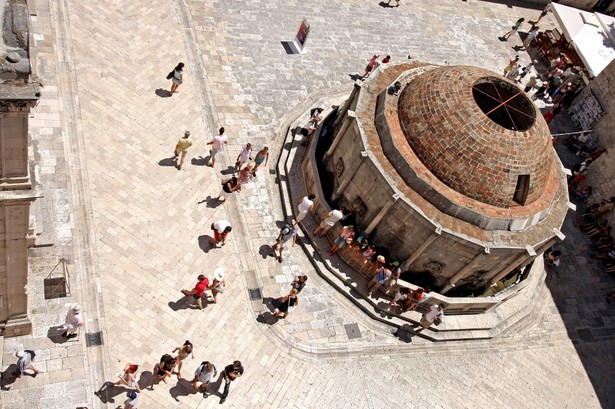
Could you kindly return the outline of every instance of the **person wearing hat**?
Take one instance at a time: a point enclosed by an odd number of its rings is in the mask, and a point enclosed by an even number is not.
[[[217,294],[224,292],[225,283],[224,278],[225,273],[223,267],[217,267],[214,271],[214,280],[208,288],[212,293],[213,300],[210,302],[217,303]]]
[[[133,409],[137,408],[138,399],[140,394],[136,391],[132,390],[127,393],[128,400],[127,400],[125,404],[124,409]]]
[[[34,357],[33,351],[27,350],[21,350],[16,352],[15,351],[15,355],[18,359],[17,364],[18,368],[17,375],[16,373],[17,378],[21,378],[21,376],[25,374],[25,371],[29,369],[33,371],[33,377],[40,373],[32,364]]]
[[[81,312],[82,308],[79,304],[75,304],[72,308],[70,308],[67,314],[65,321],[66,330],[62,335],[63,337],[72,338],[77,336],[77,333],[80,327],[84,326],[84,321]]]

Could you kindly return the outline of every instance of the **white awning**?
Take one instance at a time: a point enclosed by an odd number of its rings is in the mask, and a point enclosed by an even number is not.
[[[552,10],[556,19],[558,22],[566,39],[570,42],[585,65],[591,76],[597,76],[615,57],[615,18],[601,14],[584,11],[552,2]]]

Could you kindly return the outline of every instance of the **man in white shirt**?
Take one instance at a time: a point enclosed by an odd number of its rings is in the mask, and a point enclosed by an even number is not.
[[[434,322],[437,319],[441,321],[444,315],[443,312],[443,308],[438,304],[431,306],[430,310],[422,315],[420,322],[421,328],[425,329],[429,328]]]
[[[208,142],[208,145],[212,145],[212,149],[210,151],[210,162],[207,166],[214,167],[216,159],[215,158],[218,152],[223,149],[224,145],[228,144],[228,137],[224,134],[225,130],[224,126],[219,129],[219,135],[215,136],[212,141]]]
[[[328,230],[335,225],[335,223],[342,219],[344,216],[343,211],[346,208],[342,207],[340,211],[335,209],[330,212],[327,217],[323,219],[318,227],[314,230],[313,234],[316,235],[320,230],[321,232],[320,237],[324,236]]]
[[[232,230],[230,222],[224,220],[220,220],[213,223],[212,227],[214,235],[214,238],[210,239],[209,244],[214,247],[218,247],[218,243],[221,243],[221,247],[225,244],[225,240],[227,236]]]
[[[308,195],[310,196],[305,196],[299,204],[298,209],[299,213],[297,215],[295,224],[300,223],[311,210],[312,212],[314,208],[314,204],[313,200],[316,196],[313,194]]]

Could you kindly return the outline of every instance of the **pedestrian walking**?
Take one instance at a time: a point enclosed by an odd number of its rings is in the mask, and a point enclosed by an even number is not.
[[[125,404],[124,409],[136,409],[137,407],[139,397],[139,393],[133,390],[134,391],[129,391],[127,394],[128,399]]]
[[[315,205],[313,200],[317,197],[313,194],[303,197],[301,201],[298,205],[298,212],[295,223],[296,224],[300,223],[305,217],[309,212],[313,211]]]
[[[334,242],[332,246],[330,251],[330,255],[334,255],[338,251],[344,248],[353,241],[355,234],[353,225],[349,225],[343,227],[339,235]]]
[[[331,210],[325,218],[321,222],[319,226],[317,226],[313,233],[315,236],[319,232],[321,232],[320,237],[324,236],[328,230],[332,228],[336,223],[344,217],[343,211],[346,209],[343,207],[339,210],[335,209]]]
[[[178,140],[174,152],[175,158],[177,161],[179,156],[179,163],[175,165],[178,170],[181,170],[182,166],[183,166],[188,149],[194,143],[190,137],[190,132],[185,130],[184,136]]]
[[[214,280],[208,288],[212,293],[212,299],[213,297],[212,303],[217,303],[217,295],[224,292],[225,283],[224,279],[225,273],[223,267],[217,267],[214,271]]]
[[[385,64],[390,62],[391,58],[390,54],[389,56],[388,54],[386,57],[382,59],[381,64]],[[398,4],[399,6],[399,1]]]
[[[524,18],[519,18],[512,27],[512,29],[503,36],[502,37],[503,40],[506,41],[513,35],[517,33],[518,30],[522,24],[525,20]]]
[[[103,384],[99,390],[94,393],[99,396],[105,389],[112,387],[118,386],[122,386],[128,389],[133,390],[140,392],[140,388],[138,384],[137,374],[139,366],[131,363],[127,363],[124,368],[123,373],[117,373],[116,376],[119,379],[115,382],[109,381],[103,383]]]
[[[366,66],[364,75],[361,77],[361,81],[368,77],[371,73],[378,65],[378,60],[379,56],[378,54],[374,54],[371,59],[368,60],[367,66]]]
[[[524,92],[527,93],[532,90],[532,89],[538,85],[538,79],[536,76],[532,76],[525,85]]]
[[[533,26],[523,41],[524,48],[527,50],[530,46],[532,42],[536,39],[539,33],[539,27],[537,26]]]
[[[532,69],[533,68],[536,61],[531,61],[521,68],[521,71],[519,76],[519,80],[522,80]]]
[[[241,187],[236,176],[232,177],[222,181],[221,184],[222,185],[221,190],[217,198],[220,202],[225,202],[228,197],[235,191],[241,191]]]
[[[17,365],[17,370],[16,377],[20,378],[26,373],[25,371],[29,370],[33,372],[32,376],[34,377],[41,372],[35,368],[32,364],[32,362],[35,358],[36,355],[34,351],[30,350],[21,350],[16,352],[14,356],[18,358]]]
[[[510,60],[508,65],[504,68],[504,76],[508,77],[509,74],[518,63],[519,59],[519,55],[516,55],[515,58]]]
[[[290,308],[295,306],[299,304],[298,293],[297,289],[292,288],[289,294],[279,299],[279,304],[274,313],[275,317],[280,318],[287,318]]]
[[[155,365],[154,374],[161,380],[167,384],[167,378],[171,377],[174,372],[175,367],[177,363],[175,358],[168,354],[164,354],[160,359],[160,363]]]
[[[373,277],[368,284],[368,297],[372,297],[372,294],[375,292],[383,285],[388,281],[391,276],[392,272],[384,265],[380,267],[380,268]],[[381,257],[383,256],[378,256]]]
[[[222,149],[223,151],[224,145],[228,145],[228,138],[225,134],[225,128],[221,127],[219,130],[219,135],[214,136],[212,140],[206,144],[213,146],[210,150],[210,160],[208,166],[214,168],[216,160],[216,156]]]
[[[425,291],[423,288],[419,288],[410,292],[411,293],[407,298],[402,308],[403,312],[407,312],[415,309],[418,305],[420,303],[424,300],[425,296]]]
[[[218,243],[219,245],[224,246],[226,238],[232,230],[231,224],[225,220],[220,220],[212,223],[211,228],[213,231],[214,237],[208,241],[211,247],[218,247]]]
[[[244,372],[244,369],[240,361],[236,360],[231,364],[225,367],[223,374],[225,382],[225,385],[223,393],[219,403],[221,404],[224,403],[229,394],[230,386],[231,382],[238,378],[242,376]]]
[[[252,145],[248,142],[245,147],[242,148],[242,150],[238,156],[236,162],[235,167],[235,171],[238,172],[248,160],[252,160]]]
[[[427,329],[434,323],[441,323],[444,317],[442,305],[436,304],[432,305],[428,312],[423,314],[420,320],[420,325],[423,329]]]
[[[202,274],[198,276],[198,281],[193,290],[182,289],[181,292],[186,296],[192,296],[196,302],[199,309],[203,309],[202,298],[209,284],[209,279],[204,275]]]
[[[255,174],[260,166],[260,165],[264,163],[265,168],[268,164],[269,154],[269,150],[268,146],[264,146],[257,154],[254,159],[255,165],[254,169],[253,170]]]
[[[171,79],[172,82],[171,89],[169,92],[169,96],[171,96],[175,93],[178,93],[178,88],[183,82],[184,66],[184,62],[179,62],[177,66],[173,70],[167,77],[167,79]]]
[[[65,321],[65,325],[66,329],[62,335],[62,336],[70,339],[71,338],[77,337],[77,333],[80,327],[84,326],[84,321],[81,312],[81,306],[78,304],[76,304],[70,308],[66,316]]]
[[[252,181],[252,180],[255,175],[254,168],[254,164],[250,163],[248,163],[240,172],[238,178],[238,184],[240,187]]]
[[[175,348],[172,352],[177,352],[176,363],[177,361],[177,378],[181,380],[182,379],[181,370],[183,365],[183,361],[189,356],[191,355],[194,360],[193,348],[193,344],[188,340],[186,340],[183,345]]]
[[[197,390],[197,392],[203,393],[205,396],[207,387],[211,382],[211,380],[217,376],[217,371],[216,366],[212,363],[208,361],[203,361],[196,369],[192,383],[193,388]]]
[[[281,229],[277,238],[273,246],[274,253],[275,255],[276,249],[279,251],[278,260],[280,263],[284,260],[282,254],[284,249],[287,245],[287,242],[292,239],[292,246],[294,247],[298,233],[299,229],[298,225],[291,226],[287,224]]]
[[[547,15],[551,8],[552,3],[550,1],[542,11],[538,19],[534,22],[532,23],[536,24],[544,17]]]

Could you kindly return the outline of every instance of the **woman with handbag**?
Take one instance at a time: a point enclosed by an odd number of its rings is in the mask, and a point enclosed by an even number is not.
[[[171,79],[172,83],[171,89],[169,92],[169,96],[171,96],[175,93],[178,92],[177,90],[179,86],[183,83],[183,72],[184,64],[183,62],[179,62],[172,72],[172,75],[170,72],[166,79]]]

